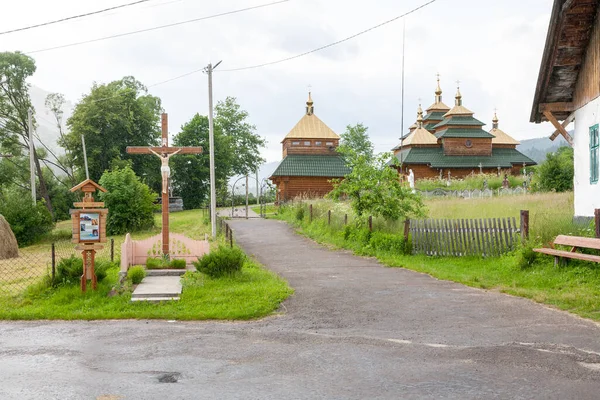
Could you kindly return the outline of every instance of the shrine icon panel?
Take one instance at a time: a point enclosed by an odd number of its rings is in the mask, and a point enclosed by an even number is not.
[[[106,223],[107,209],[85,209],[83,210],[74,210],[72,213],[72,231],[73,235],[72,240],[73,243],[106,243]]]

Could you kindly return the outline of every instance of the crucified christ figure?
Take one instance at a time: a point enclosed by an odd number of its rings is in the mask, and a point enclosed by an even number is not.
[[[162,186],[162,193],[168,193],[168,181],[170,177],[170,168],[168,164],[170,157],[180,152],[183,149],[180,149],[172,153],[164,153],[160,154],[151,149],[149,149],[151,153],[157,156],[161,159],[161,164]]]

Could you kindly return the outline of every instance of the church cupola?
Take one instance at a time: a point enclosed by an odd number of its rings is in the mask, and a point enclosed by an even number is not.
[[[492,125],[493,129],[498,129],[498,124],[499,120],[497,116],[496,111],[494,112],[494,116],[492,120]]]
[[[313,101],[311,96],[311,92],[309,92],[308,97],[308,99],[306,103],[306,115],[312,115],[314,112]]]

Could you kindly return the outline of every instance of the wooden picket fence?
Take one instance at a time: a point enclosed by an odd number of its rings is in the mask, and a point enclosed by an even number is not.
[[[520,239],[521,229],[517,226],[515,218],[490,218],[486,219],[430,219],[410,220],[410,231],[412,240],[413,254],[423,254],[435,256],[498,256],[513,249]]]

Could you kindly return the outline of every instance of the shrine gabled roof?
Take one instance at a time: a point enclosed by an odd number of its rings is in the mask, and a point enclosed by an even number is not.
[[[445,155],[442,148],[434,147],[413,147],[402,151],[396,154],[396,157],[399,161],[401,156],[403,164],[423,164],[428,165],[433,168],[477,168],[481,165],[484,168],[510,168],[517,165],[537,165],[534,161],[517,150],[509,148],[492,148],[492,156],[451,156]]]
[[[488,132],[480,128],[469,129],[463,128],[448,128],[438,132],[434,135],[438,138],[493,138],[494,136]]]
[[[298,176],[329,177],[336,178],[343,177],[349,173],[351,169],[347,167],[345,161],[338,155],[302,155],[290,154],[285,157],[273,173],[271,177],[282,176]]]

